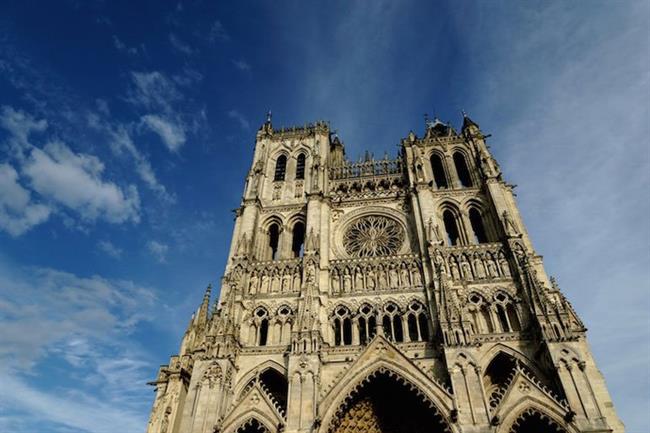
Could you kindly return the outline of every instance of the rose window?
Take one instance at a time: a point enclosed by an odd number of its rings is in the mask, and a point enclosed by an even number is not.
[[[359,219],[352,223],[345,232],[343,239],[343,243],[347,253],[352,256],[361,257],[392,255],[397,253],[400,249],[404,240],[404,231],[400,223],[391,218],[380,216],[368,216]]]

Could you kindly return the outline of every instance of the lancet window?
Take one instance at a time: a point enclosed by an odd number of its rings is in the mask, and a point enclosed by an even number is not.
[[[302,257],[304,251],[305,231],[305,227],[304,223],[299,221],[294,224],[292,231],[292,249],[293,257]]]
[[[425,310],[422,304],[418,302],[414,302],[409,305],[409,308],[406,314],[407,320],[409,341],[428,341],[429,337],[428,321]]]
[[[459,152],[454,152],[453,157],[454,163],[459,180],[462,187],[472,187],[473,185],[470,172],[464,155]]]
[[[432,171],[435,184],[438,189],[444,189],[448,188],[448,184],[445,171],[443,162],[440,156],[434,153],[430,157]]]
[[[253,314],[253,318],[252,335],[254,344],[260,346],[266,346],[268,342],[269,332],[269,317],[268,312],[264,307],[260,307],[255,310]]]
[[[460,234],[458,226],[456,217],[452,211],[447,208],[443,213],[443,222],[446,234],[447,243],[450,246],[460,245]]]
[[[305,176],[305,165],[306,157],[304,153],[300,153],[297,158],[296,173],[296,180],[303,180]]]
[[[364,304],[359,310],[358,322],[359,332],[359,338],[360,344],[364,345],[368,343],[375,336],[376,332],[376,311],[369,304]]]
[[[469,211],[469,218],[472,229],[474,236],[474,242],[478,244],[485,243],[489,242],[483,219],[479,210],[473,207]]]
[[[339,306],[335,309],[333,321],[333,326],[335,345],[352,345],[352,322],[350,312],[348,308],[344,306]]]
[[[286,174],[287,158],[285,155],[280,155],[277,159],[275,168],[274,181],[284,181],[285,179]]]
[[[271,260],[277,260],[279,257],[280,234],[281,230],[279,225],[277,223],[273,223],[269,226],[268,233],[268,238],[269,242],[268,245],[270,254],[269,255]]]
[[[393,341],[398,342],[404,341],[404,336],[400,312],[398,307],[394,303],[390,303],[385,306],[382,319],[382,324],[386,337]]]

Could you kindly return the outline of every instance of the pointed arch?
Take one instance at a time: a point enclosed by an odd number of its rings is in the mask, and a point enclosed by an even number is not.
[[[460,183],[462,187],[472,187],[473,185],[471,175],[465,154],[459,150],[458,150],[453,153],[453,159],[456,170]]]
[[[356,390],[375,374],[383,373],[391,375],[406,385],[415,393],[423,398],[430,407],[435,409],[441,416],[449,432],[456,433],[456,426],[451,423],[446,415],[451,413],[454,407],[451,393],[440,383],[429,377],[398,349],[382,336],[377,336],[366,348],[350,367],[343,376],[337,379],[331,388],[327,389],[319,407],[319,413],[324,427],[330,425],[339,412]]]
[[[305,153],[301,152],[297,155],[296,162],[296,174],[295,179],[298,180],[303,180],[305,177],[305,173],[306,157]]]
[[[570,424],[563,420],[566,415],[566,409],[534,397],[523,397],[515,404],[510,406],[505,410],[500,411],[497,415],[501,415],[501,426],[500,433],[576,433],[578,430]],[[543,422],[545,430],[537,431],[531,429],[531,425],[524,421],[534,417]]]
[[[339,416],[333,419],[328,426],[326,433],[355,433],[361,431],[368,433],[398,432],[405,433],[423,433],[427,432],[451,433],[451,429],[445,419],[436,406],[429,401],[411,385],[390,371],[381,369],[375,371],[345,399],[338,411]]]
[[[286,176],[287,162],[287,155],[281,154],[277,157],[276,161],[274,175],[274,181],[284,181]]]
[[[271,433],[271,431],[261,422],[257,420],[257,418],[252,417],[247,420],[243,423],[236,429],[236,433]]]

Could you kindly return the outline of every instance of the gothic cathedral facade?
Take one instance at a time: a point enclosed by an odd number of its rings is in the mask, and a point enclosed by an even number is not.
[[[154,383],[156,393],[147,433],[425,433],[533,433],[624,432],[586,340],[585,327],[553,279],[548,277],[522,222],[510,184],[505,181],[478,125],[465,115],[460,132],[438,120],[428,121],[422,138],[411,132],[402,141],[397,157],[350,162],[346,157],[343,144],[324,121],[302,127],[273,129],[270,115],[257,133],[253,161],[246,180],[218,299],[211,308],[209,287],[181,342],[180,352],[161,368]]]

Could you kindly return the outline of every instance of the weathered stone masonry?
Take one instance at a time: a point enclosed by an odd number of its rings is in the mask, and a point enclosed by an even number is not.
[[[298,128],[274,129],[270,116],[257,133],[252,165],[247,176],[218,301],[210,308],[210,286],[187,329],[178,354],[161,368],[155,381],[156,394],[147,431],[151,433],[350,432],[497,432],[501,433],[580,432],[623,432],[602,376],[595,364],[585,337],[585,327],[552,278],[548,277],[527,233],[512,193],[477,124],[465,116],[460,132],[437,120],[427,122],[423,137],[408,133],[397,157],[350,162],[346,158],[343,144],[324,121]]]

